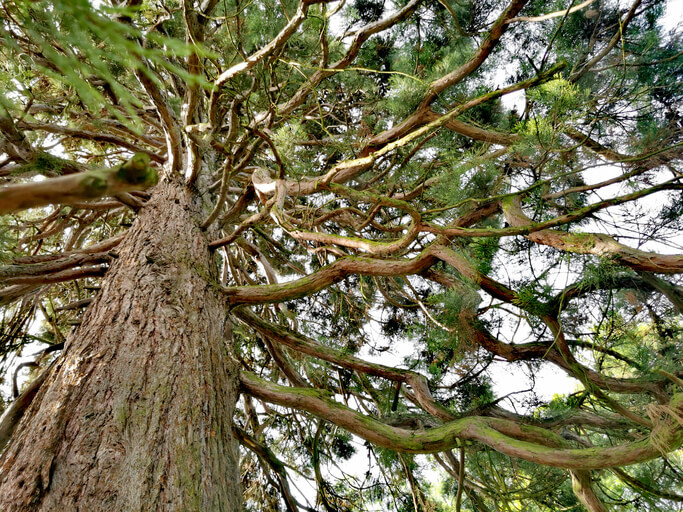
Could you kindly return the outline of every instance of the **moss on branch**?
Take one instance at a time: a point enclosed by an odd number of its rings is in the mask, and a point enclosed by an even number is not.
[[[519,429],[519,425],[512,421],[472,416],[451,421],[435,428],[411,430],[394,427],[336,402],[320,390],[305,388],[292,388],[271,383],[249,372],[241,372],[240,379],[244,390],[251,395],[269,402],[304,410],[329,421],[381,447],[408,453],[433,453],[459,446],[465,441],[475,441],[480,442],[508,456],[519,458],[543,465],[568,469],[588,470],[610,468],[647,461],[678,449],[683,443],[683,426],[676,421],[683,413],[683,394],[674,395],[668,407],[662,413],[666,418],[659,420],[648,438],[617,446],[581,448],[559,448],[547,445],[557,439],[551,431],[547,435],[539,434],[542,429],[534,428],[527,432]],[[516,432],[538,442],[513,438],[509,432]]]
[[[51,204],[72,204],[104,196],[126,192],[144,190],[156,184],[158,179],[156,170],[149,165],[150,157],[143,153],[136,153],[132,158],[119,166],[109,169],[99,169],[40,181],[7,186],[0,188],[0,214],[5,214],[29,208],[44,206]]]

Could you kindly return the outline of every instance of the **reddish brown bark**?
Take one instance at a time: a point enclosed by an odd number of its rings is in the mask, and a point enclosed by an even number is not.
[[[164,182],[157,190],[118,249],[119,256],[104,280],[102,290],[86,312],[82,324],[69,337],[63,355],[24,416],[0,461],[0,499],[4,511],[52,511],[56,510],[109,511],[155,510],[230,511],[239,509],[240,495],[237,453],[231,427],[236,394],[236,370],[229,353],[226,300],[214,281],[216,274],[204,234],[197,226],[202,219],[185,188]]]

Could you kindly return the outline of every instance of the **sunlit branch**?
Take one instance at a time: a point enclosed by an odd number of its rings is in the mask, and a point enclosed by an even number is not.
[[[382,196],[359,191],[333,183],[328,186],[331,191],[358,201],[369,201],[374,202],[377,209],[383,206],[403,209],[411,218],[411,224],[407,228],[406,233],[402,238],[386,242],[370,240],[366,238],[342,236],[317,232],[312,232],[295,229],[289,231],[290,235],[296,239],[336,245],[356,249],[366,253],[378,256],[396,255],[409,246],[416,238],[420,231],[421,217],[418,211],[409,203]],[[357,229],[361,230],[365,226],[361,226]],[[373,220],[371,214],[368,220]]]
[[[567,15],[578,11],[589,5],[596,0],[587,0],[579,4],[568,9],[537,16],[522,16],[506,20],[507,24],[511,23],[520,22],[538,22],[559,17],[563,17]]]

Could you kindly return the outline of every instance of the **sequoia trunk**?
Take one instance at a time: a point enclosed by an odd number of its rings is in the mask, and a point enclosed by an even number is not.
[[[118,255],[105,278],[100,292],[84,315],[82,324],[70,334],[61,360],[48,377],[21,422],[0,461],[0,501],[5,511],[147,511],[151,510],[226,511],[239,510],[240,495],[237,453],[231,427],[237,387],[237,369],[230,355],[226,302],[217,286],[216,270],[205,236],[199,228],[199,210],[186,188],[166,182],[159,185],[117,251]]]

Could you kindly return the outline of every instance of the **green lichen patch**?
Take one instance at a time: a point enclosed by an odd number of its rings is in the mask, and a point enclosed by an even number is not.
[[[106,191],[108,187],[108,181],[105,173],[98,171],[93,171],[86,174],[81,182],[84,196],[91,198],[102,196]]]
[[[144,153],[136,153],[133,157],[119,167],[115,175],[119,181],[132,184],[156,184],[158,178],[155,170],[149,166],[150,162],[150,156]]]

